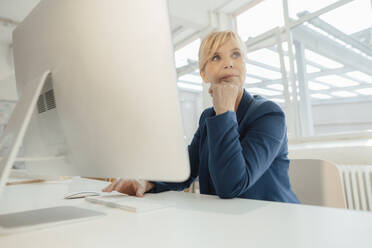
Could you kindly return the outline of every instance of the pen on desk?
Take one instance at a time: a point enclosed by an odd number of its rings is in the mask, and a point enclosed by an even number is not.
[[[25,184],[36,183],[43,182],[46,180],[42,179],[34,179],[30,180],[19,181],[13,182],[7,182],[6,186],[7,185],[14,185]]]

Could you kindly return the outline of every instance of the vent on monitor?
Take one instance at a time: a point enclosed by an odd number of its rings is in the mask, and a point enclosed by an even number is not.
[[[45,95],[46,105],[48,110],[55,108],[56,108],[55,98],[54,95],[54,91],[52,90],[50,90],[45,93]]]
[[[38,99],[37,104],[38,113],[40,114],[46,111],[46,109],[43,95],[40,95]]]
[[[56,105],[54,93],[53,89],[51,89],[40,95],[38,99],[37,104],[38,113],[40,114],[52,109],[56,108]]]

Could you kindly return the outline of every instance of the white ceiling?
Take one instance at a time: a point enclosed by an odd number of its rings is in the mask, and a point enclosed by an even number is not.
[[[174,34],[179,36],[177,40],[184,38],[208,26],[209,24],[209,12],[213,11],[232,12],[253,1],[254,0],[168,0],[170,15],[171,27]],[[9,22],[21,22],[37,4],[40,0],[0,0],[0,43],[11,43],[11,34],[15,26]]]
[[[0,17],[11,19],[11,20],[19,22],[23,20],[23,19],[32,9],[39,1],[40,0],[0,0]]]
[[[0,0],[0,43],[4,43],[8,44],[11,43],[11,38],[12,32],[15,27],[14,22],[21,22],[36,5],[40,0]]]

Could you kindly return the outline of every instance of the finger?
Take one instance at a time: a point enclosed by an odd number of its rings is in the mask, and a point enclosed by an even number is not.
[[[138,187],[136,191],[136,196],[139,197],[143,197],[144,193],[144,190],[140,187]]]
[[[106,192],[112,192],[112,191],[119,181],[120,180],[116,180],[101,191]]]

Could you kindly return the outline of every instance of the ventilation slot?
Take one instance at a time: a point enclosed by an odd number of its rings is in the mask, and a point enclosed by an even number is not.
[[[40,95],[38,99],[37,104],[38,113],[40,114],[46,111],[46,109],[43,95]]]
[[[48,111],[49,110],[55,108],[56,108],[56,106],[54,94],[53,90],[50,90],[45,93],[46,104],[47,106]]]

